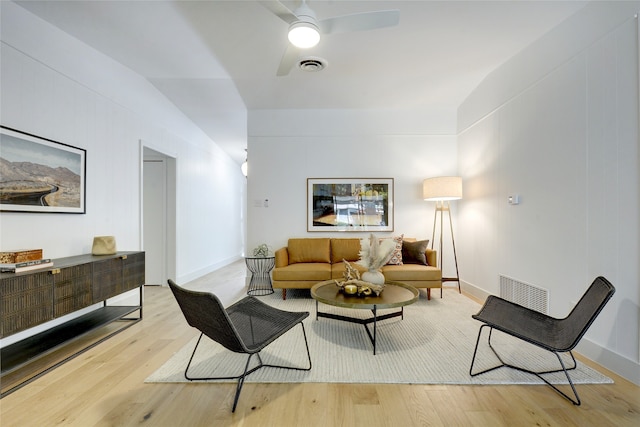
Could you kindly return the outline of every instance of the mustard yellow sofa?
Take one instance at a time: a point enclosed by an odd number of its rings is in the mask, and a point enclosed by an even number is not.
[[[293,238],[288,240],[288,245],[275,251],[275,266],[272,272],[272,281],[274,289],[282,289],[282,297],[286,300],[286,289],[309,289],[320,281],[343,278],[345,268],[344,259],[362,272],[364,268],[355,262],[359,260],[360,244],[360,238]],[[442,288],[442,274],[437,265],[437,252],[426,247],[421,263],[406,263],[391,265],[386,265],[381,268],[386,280],[402,282],[418,288],[426,288],[429,300],[432,288]],[[403,240],[407,246],[416,240],[407,238]]]

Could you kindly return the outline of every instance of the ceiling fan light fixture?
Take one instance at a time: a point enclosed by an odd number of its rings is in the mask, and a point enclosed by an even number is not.
[[[292,24],[289,29],[288,36],[289,41],[296,47],[304,49],[316,46],[320,40],[320,33],[318,28],[313,22],[299,21]]]

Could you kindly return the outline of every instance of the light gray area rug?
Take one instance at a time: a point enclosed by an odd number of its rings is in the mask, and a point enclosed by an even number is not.
[[[418,302],[404,308],[404,319],[395,318],[379,322],[377,330],[377,354],[373,355],[372,346],[364,326],[331,319],[315,317],[315,301],[309,297],[309,291],[288,291],[286,301],[282,300],[279,292],[259,298],[269,304],[282,309],[294,311],[310,311],[310,316],[304,321],[313,365],[311,371],[297,371],[269,368],[263,368],[248,376],[246,382],[299,383],[306,382],[341,383],[473,384],[544,384],[537,377],[505,367],[476,377],[469,376],[469,368],[480,323],[470,317],[480,309],[480,305],[455,291],[445,290],[443,299],[436,290],[431,301],[422,291]],[[204,336],[190,370],[191,376],[207,376],[241,374],[247,355],[238,355],[230,352]],[[554,369],[558,367],[558,360],[553,354],[495,331],[492,342],[506,360],[533,370]],[[297,326],[261,352],[264,363],[305,366],[306,354],[301,328]],[[186,382],[183,373],[195,344],[195,338],[148,378],[144,382]],[[578,368],[569,372],[575,384],[612,383],[611,379],[578,361]],[[476,366],[477,370],[497,365],[497,360],[487,345],[484,331]],[[320,304],[320,311],[351,315],[369,316],[371,311],[343,309]],[[567,384],[566,377],[561,373],[546,376],[555,384]],[[381,309],[380,315],[389,311]],[[568,356],[564,363],[571,363]]]

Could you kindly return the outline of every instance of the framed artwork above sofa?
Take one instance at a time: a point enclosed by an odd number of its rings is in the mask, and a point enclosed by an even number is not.
[[[393,212],[393,190],[394,182],[393,178],[307,178],[307,231],[346,231],[357,232],[380,231],[394,231]]]

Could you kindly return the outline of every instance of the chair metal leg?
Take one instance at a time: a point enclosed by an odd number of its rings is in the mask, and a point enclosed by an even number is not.
[[[544,371],[534,371],[504,362],[496,350],[491,343],[491,339],[493,328],[489,325],[483,324],[479,330],[470,368],[469,373],[472,377],[492,371],[502,367],[506,367],[534,375],[540,379],[576,406],[582,405],[574,384],[571,379],[568,371],[576,369],[577,363],[573,354],[570,350],[569,353],[573,362],[573,366],[568,368],[565,365],[559,353],[555,351],[547,350],[556,355],[561,367],[560,369]],[[484,370],[479,372],[473,373],[473,369],[482,332],[484,327],[489,327],[489,333],[487,342],[494,354],[500,362],[500,365],[490,368]],[[541,375],[563,371],[573,392],[575,399],[565,393]]]
[[[188,376],[188,370],[191,364],[194,357],[199,344],[204,334],[202,333],[201,332],[189,360],[184,372],[184,375],[185,379],[190,380],[195,380],[199,378],[192,378]]]
[[[250,354],[247,359],[247,361],[245,365],[244,372],[238,379],[232,410],[234,413],[238,402],[240,393],[244,384],[245,377],[250,373],[263,366],[261,359],[258,368],[252,369],[249,373],[248,370],[249,364],[253,354]]]
[[[473,369],[476,358],[477,352],[479,346],[480,340],[482,334],[483,328],[487,327],[491,328],[489,330],[488,345],[493,349],[491,345],[491,334],[493,330],[489,325],[483,324],[480,328],[478,334],[470,368],[469,373],[472,377],[495,370],[501,367],[506,366],[498,354],[497,354],[494,349],[494,353],[497,357],[501,364],[497,366],[490,368],[484,370],[473,374]]]
[[[266,364],[264,364],[260,356],[259,352],[249,354],[245,366],[243,373],[241,375],[233,376],[201,377],[191,377],[188,375],[188,371],[204,333],[201,333],[194,348],[184,373],[185,378],[190,381],[215,380],[238,379],[232,410],[233,413],[235,411],[244,382],[245,378],[252,373],[263,367],[270,367],[294,370],[308,371],[311,370],[312,365],[306,332],[303,323],[299,322],[302,328],[309,365],[305,368],[289,366]],[[255,354],[258,359],[258,365],[250,369],[249,368],[251,359]]]
[[[250,370],[247,370],[251,356],[256,353],[249,354],[248,360],[246,364],[245,370],[243,374],[234,376],[227,376],[205,377],[192,377],[188,375],[188,370],[191,364],[194,357],[199,344],[204,334],[201,333],[195,346],[186,368],[184,374],[185,378],[190,381],[207,380],[213,380],[236,379],[241,378],[255,371],[263,366],[260,358],[258,354],[259,364]]]
[[[309,365],[305,368],[288,366],[277,365],[267,364],[263,364],[260,366],[269,367],[280,368],[293,370],[308,371],[312,369],[312,363],[308,343],[307,337],[304,325],[302,322],[299,323],[302,328],[303,335],[308,358]]]

